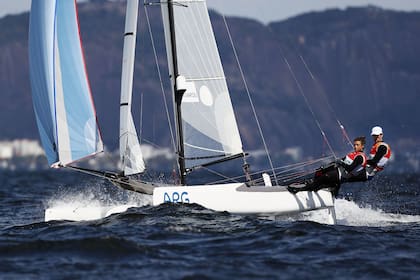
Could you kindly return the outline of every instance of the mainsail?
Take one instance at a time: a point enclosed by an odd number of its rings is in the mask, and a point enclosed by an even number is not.
[[[66,165],[80,159],[103,151],[103,145],[96,118],[96,114],[89,86],[80,39],[76,5],[75,1],[51,1],[32,1],[30,20],[29,43],[30,73],[34,108],[41,140],[50,165]]]
[[[120,156],[123,167],[124,175],[130,175],[142,172],[145,168],[143,159],[133,119],[131,111],[133,79],[136,37],[138,10],[138,0],[129,0],[127,3],[126,20],[124,38],[123,63],[122,72],[121,91],[120,114]]]
[[[205,1],[201,0],[181,0],[171,1],[162,2],[162,11],[171,80],[175,93],[175,103],[177,96],[177,91],[184,91],[180,108],[182,120],[178,120],[178,125],[182,125],[182,130],[178,130],[178,138],[183,139],[183,143],[179,143],[182,149],[186,169],[206,164],[239,154],[243,154],[242,144],[232,106],[226,81]]]

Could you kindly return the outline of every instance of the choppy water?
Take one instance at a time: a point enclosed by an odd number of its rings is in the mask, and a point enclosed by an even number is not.
[[[324,224],[326,212],[312,212],[293,217],[270,217],[244,216],[213,212],[195,205],[166,205],[151,207],[149,197],[120,191],[100,180],[68,172],[47,171],[43,172],[0,172],[0,279],[236,279],[420,279],[420,211],[419,194],[420,178],[416,175],[383,176],[374,183],[342,186],[342,197],[336,203],[338,225],[332,226]],[[134,204],[138,206],[120,214],[113,215],[101,220],[85,222],[43,222],[45,208],[49,206],[71,205],[109,205]]]

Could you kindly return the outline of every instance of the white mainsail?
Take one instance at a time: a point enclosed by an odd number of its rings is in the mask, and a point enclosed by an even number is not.
[[[242,144],[232,106],[226,81],[205,1],[201,0],[182,0],[178,1],[170,1],[161,3],[170,74],[173,86],[186,90],[182,99],[181,108],[183,141],[184,155],[186,168],[204,164],[229,156],[243,153]],[[171,30],[168,5],[171,5],[173,20],[173,34]],[[177,65],[172,66],[175,60]]]
[[[145,167],[131,111],[134,64],[137,26],[138,8],[138,0],[129,0],[127,4],[124,41],[123,58],[120,109],[120,158],[123,165],[123,170],[125,175],[130,175],[142,172],[144,171]]]

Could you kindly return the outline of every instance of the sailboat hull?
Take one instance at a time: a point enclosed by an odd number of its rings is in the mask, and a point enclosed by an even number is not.
[[[334,208],[334,199],[332,195],[329,191],[321,190],[317,192],[311,192],[303,191],[296,194],[289,193],[284,186],[255,186],[249,187],[242,183],[233,183],[235,184],[212,185],[182,186],[156,186],[152,189],[148,189],[148,193],[152,195],[152,203],[154,207],[166,203],[178,203],[197,204],[209,209],[216,211],[238,214],[279,215],[285,215],[299,213],[307,211],[323,209],[328,209],[329,216],[328,223],[335,224],[336,220]],[[65,220],[78,221],[100,219],[108,216],[112,214],[126,211],[129,207],[137,207],[134,205],[122,205],[109,207],[97,206],[77,206],[52,207],[45,210],[45,221],[56,220]],[[133,190],[138,192],[145,193],[142,189]]]
[[[184,186],[177,186],[159,187],[154,189],[153,198],[153,205],[156,206],[165,203],[195,203],[216,211],[226,211],[231,213],[244,214],[272,214],[279,215],[296,213],[326,208],[330,209],[334,207],[334,199],[331,193],[328,191],[321,190],[317,192],[309,192],[305,191],[294,194],[287,191],[285,187],[281,186],[275,186],[271,187],[265,186],[258,186],[248,187],[241,183],[233,183],[235,184],[212,185]]]
[[[73,205],[57,206],[45,209],[45,216],[44,221],[46,222],[56,220],[81,221],[85,221],[101,219],[109,216],[113,214],[121,213],[126,211],[132,207],[137,207],[137,205],[128,204],[126,205],[104,206],[87,206]]]

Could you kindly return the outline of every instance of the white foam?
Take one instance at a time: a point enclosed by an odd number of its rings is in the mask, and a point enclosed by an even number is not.
[[[101,219],[116,213],[121,213],[132,207],[143,207],[152,203],[151,196],[147,195],[143,195],[135,193],[131,193],[124,197],[124,199],[118,198],[113,198],[110,196],[90,190],[87,190],[82,193],[70,194],[59,194],[47,202],[47,206],[45,210],[45,221],[58,220],[83,221]]]
[[[337,224],[341,225],[356,226],[363,226],[378,227],[389,226],[402,223],[416,223],[420,222],[420,216],[416,215],[410,215],[387,213],[380,209],[374,209],[368,206],[364,207],[359,206],[353,201],[349,201],[342,199],[337,199],[335,205],[337,220]],[[304,213],[303,213],[299,219],[302,220],[313,221],[321,223],[325,223],[328,221],[327,210],[320,210]]]

